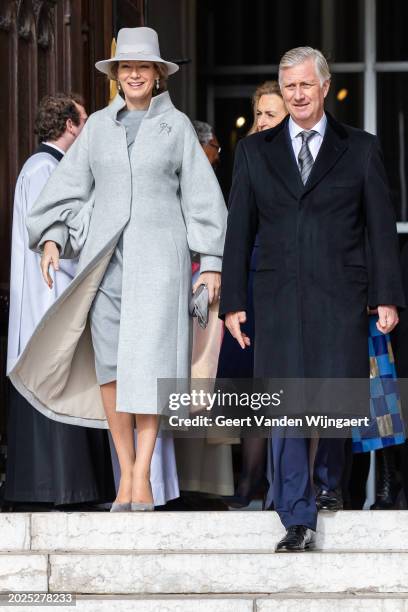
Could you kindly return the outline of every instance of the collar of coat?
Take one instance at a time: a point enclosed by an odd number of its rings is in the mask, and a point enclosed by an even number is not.
[[[149,107],[144,118],[145,119],[156,117],[170,109],[175,108],[171,100],[169,93],[166,91],[156,96],[152,97]],[[125,100],[118,94],[117,94],[110,105],[106,109],[111,118],[116,122],[118,112],[126,106]]]
[[[290,138],[288,125],[289,115],[277,126],[269,130],[264,136],[265,143],[270,143],[269,155],[272,159],[274,167],[293,195],[298,198],[304,195],[315,187],[337,163],[349,147],[349,135],[343,125],[335,120],[327,111],[327,124],[323,141],[305,186],[302,182],[298,165],[293,150]]]

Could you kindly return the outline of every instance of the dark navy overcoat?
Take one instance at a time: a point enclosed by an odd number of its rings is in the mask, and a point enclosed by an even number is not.
[[[327,113],[328,122],[324,138],[306,185],[302,183],[290,140],[287,119],[276,127],[243,139],[237,146],[232,188],[230,196],[228,226],[224,253],[220,314],[247,309],[247,284],[251,255],[256,235],[259,242],[257,268],[254,281],[255,341],[254,374],[258,377],[367,377],[369,373],[367,348],[368,328],[367,306],[390,305],[404,306],[405,300],[401,284],[395,213],[391,204],[385,171],[377,138],[369,133],[338,123]]]

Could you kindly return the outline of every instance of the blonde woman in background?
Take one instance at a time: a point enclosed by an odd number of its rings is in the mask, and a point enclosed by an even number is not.
[[[266,487],[266,438],[256,437],[242,438],[242,466],[235,494],[224,498],[228,505],[235,508],[244,508]],[[287,111],[282,98],[278,82],[269,80],[257,87],[252,97],[253,115],[253,124],[247,135],[249,135],[275,127],[286,117]],[[220,354],[217,376],[221,378],[253,378],[253,342],[244,352],[230,334],[225,334]],[[244,333],[252,339],[254,338],[254,317],[252,295],[252,288],[254,272],[256,268],[258,245],[256,240],[252,255],[251,268],[248,284],[248,306],[246,323],[241,326]],[[272,468],[268,465],[268,479]]]
[[[257,87],[252,97],[252,101],[254,117],[252,126],[248,133],[248,135],[274,127],[280,123],[287,114],[287,112],[280,90],[279,85],[277,81],[268,80]]]

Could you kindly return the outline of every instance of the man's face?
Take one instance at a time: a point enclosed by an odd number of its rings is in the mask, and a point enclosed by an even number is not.
[[[217,139],[214,135],[206,145],[202,145],[205,152],[210,162],[213,167],[217,166],[220,160],[220,146]]]
[[[302,63],[292,67],[282,69],[281,74],[281,88],[284,101],[289,112],[293,120],[299,125],[305,129],[310,129],[319,121],[323,114],[324,110],[324,100],[329,90],[330,84],[329,79],[320,86],[320,81],[316,71],[314,60],[309,59]]]
[[[79,135],[83,128],[88,117],[88,116],[85,109],[82,105],[75,103],[75,106],[79,114],[80,120],[79,125],[75,125],[72,121],[70,122],[71,132],[71,133],[75,140]]]

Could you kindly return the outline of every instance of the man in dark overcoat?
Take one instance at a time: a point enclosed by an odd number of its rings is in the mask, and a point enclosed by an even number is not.
[[[285,53],[279,67],[279,81],[289,116],[276,127],[241,140],[237,146],[223,265],[220,315],[225,317],[226,326],[242,347],[249,346],[250,340],[239,328],[246,318],[247,280],[254,239],[258,233],[259,252],[254,284],[254,302],[256,335],[254,376],[261,378],[325,379],[344,378],[369,378],[367,307],[378,308],[378,328],[384,333],[391,331],[398,322],[398,307],[404,307],[404,296],[401,284],[395,216],[390,200],[387,181],[377,138],[369,133],[339,123],[324,110],[324,102],[330,87],[330,71],[322,52],[308,47],[300,47]],[[272,434],[274,473],[272,496],[274,505],[287,531],[276,551],[295,551],[313,547],[318,507],[333,511],[342,507],[338,493],[343,467],[344,439],[320,439],[314,466],[314,490],[309,473],[309,439]]]

